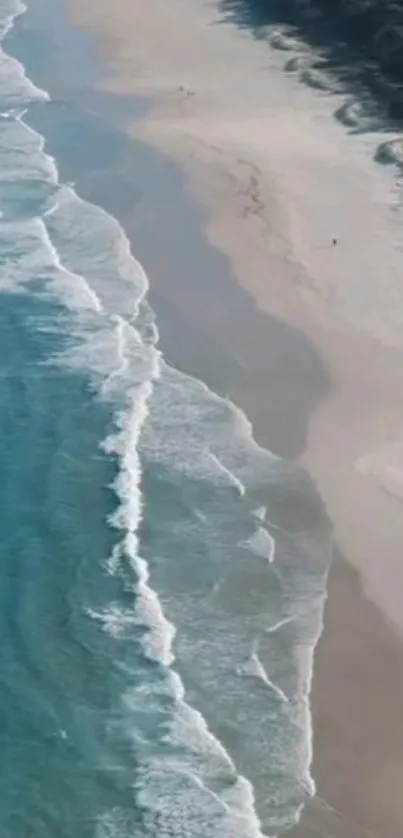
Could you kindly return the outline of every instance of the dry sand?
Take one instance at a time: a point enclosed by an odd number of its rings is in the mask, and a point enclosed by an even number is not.
[[[252,294],[259,309],[297,327],[309,338],[329,371],[332,385],[329,395],[311,417],[306,448],[299,460],[316,480],[334,524],[338,548],[348,561],[337,560],[333,568],[325,628],[317,655],[313,697],[315,736],[314,772],[319,792],[333,809],[314,802],[294,834],[352,838],[362,835],[359,825],[378,838],[400,838],[403,834],[403,729],[400,718],[403,705],[403,607],[403,515],[403,256],[400,238],[402,216],[392,174],[371,161],[380,137],[373,135],[352,137],[332,116],[342,99],[313,91],[283,72],[284,54],[224,19],[216,4],[203,0],[113,0],[70,0],[75,21],[101,35],[102,56],[111,72],[110,89],[150,97],[153,104],[145,119],[133,125],[133,132],[173,157],[186,172],[195,194],[208,211],[206,232],[210,241],[229,256],[237,281]],[[254,420],[260,439],[265,439],[264,406],[268,394],[263,391]],[[241,380],[232,395],[248,410],[247,384]]]

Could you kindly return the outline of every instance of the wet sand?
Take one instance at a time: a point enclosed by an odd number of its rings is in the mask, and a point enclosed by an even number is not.
[[[199,220],[210,242],[227,258],[240,288],[223,286],[213,272],[227,271],[227,261],[189,280],[194,250],[187,234],[188,252],[184,262],[167,270],[166,252],[174,252],[172,236],[181,244],[181,226],[168,226],[175,209],[166,204],[166,240],[152,241],[157,219],[151,198],[142,209],[142,220],[127,212],[126,221],[139,245],[136,249],[150,276],[156,306],[172,307],[172,320],[183,324],[184,346],[196,343],[194,354],[223,356],[232,382],[229,393],[251,416],[259,440],[278,453],[300,460],[317,482],[335,527],[336,539],[345,560],[338,555],[332,569],[324,631],[317,653],[312,697],[315,738],[313,771],[319,795],[292,834],[360,838],[366,833],[382,838],[399,838],[403,833],[401,708],[403,704],[403,621],[400,600],[403,579],[400,472],[390,467],[390,447],[400,442],[403,412],[403,382],[400,277],[402,258],[398,242],[399,213],[394,211],[391,180],[371,162],[374,138],[351,139],[326,111],[327,103],[281,74],[279,55],[229,24],[218,26],[220,14],[212,4],[177,0],[177,17],[159,0],[147,7],[145,1],[71,2],[75,20],[101,36],[102,55],[112,76],[108,88],[117,92],[151,97],[154,104],[144,118],[135,121],[132,134],[170,155],[185,172],[202,209]],[[169,334],[162,334],[163,347],[169,346]],[[337,249],[330,242],[337,233]]]

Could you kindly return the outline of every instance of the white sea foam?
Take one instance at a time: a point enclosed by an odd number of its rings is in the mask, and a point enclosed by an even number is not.
[[[95,838],[137,838],[138,834],[135,830],[136,828],[133,822],[133,814],[118,807],[114,808],[105,812],[98,816],[95,826]]]
[[[63,262],[74,272],[83,273],[108,312],[120,315],[134,323],[148,289],[148,279],[141,265],[132,255],[128,238],[116,220],[102,209],[80,199],[71,187],[63,186],[58,194],[58,202],[53,211],[46,217],[46,223]],[[76,223],[79,216],[80,224]]]
[[[265,629],[266,633],[274,633],[284,626],[290,623],[295,621],[297,614],[293,614],[286,617],[276,622]]]
[[[249,488],[258,486],[260,481],[266,486],[276,480],[276,465],[281,462],[279,458],[259,446],[254,438],[252,425],[244,413],[227,399],[214,393],[204,384],[191,376],[175,370],[161,361],[161,374],[165,385],[156,391],[153,402],[157,407],[153,415],[152,437],[146,435],[144,446],[151,461],[162,463],[174,455],[177,470],[190,477],[196,473],[201,480],[204,476],[216,483],[221,482],[223,474],[227,479],[227,485],[235,485],[242,497]],[[177,441],[186,435],[186,446],[182,451]]]
[[[49,101],[49,96],[46,91],[39,88],[30,81],[25,73],[25,69],[21,63],[8,55],[0,48],[0,76],[1,80],[0,93],[2,112],[5,113],[11,108],[15,108],[34,101]]]
[[[123,609],[116,603],[111,602],[107,609],[97,611],[91,608],[87,608],[87,612],[91,619],[98,621],[106,632],[113,637],[120,637],[125,634],[129,629],[137,624],[132,608],[128,609]]]
[[[237,674],[254,678],[261,681],[264,684],[279,698],[285,703],[288,703],[288,699],[283,690],[271,680],[270,680],[256,651],[253,651],[248,659],[237,667]]]
[[[305,67],[302,71],[300,76],[302,81],[319,91],[330,92],[334,93],[341,92],[341,87],[333,77],[329,74],[331,73],[325,71],[319,66],[314,66],[312,67]]]
[[[209,456],[211,461],[215,464],[220,472],[222,472],[229,482],[230,485],[234,485],[238,490],[240,495],[243,496],[245,493],[245,487],[239,479],[224,465],[214,453],[209,452]]]
[[[258,520],[260,521],[264,521],[266,517],[267,513],[267,510],[265,506],[260,506],[252,512],[253,516]]]
[[[275,558],[275,541],[268,531],[268,530],[260,526],[253,533],[250,537],[241,543],[248,547],[255,554],[265,559],[271,564]]]
[[[47,173],[49,177],[55,184],[59,184],[59,175],[56,162],[52,155],[45,153],[45,138],[33,129],[29,124],[24,121],[24,117],[27,112],[27,109],[21,109],[15,112],[15,121],[23,127],[26,133],[32,137],[34,142],[38,144],[38,149],[41,153],[41,158],[46,168]]]
[[[302,41],[297,38],[295,33],[291,28],[283,27],[271,27],[268,34],[268,38],[271,46],[282,51],[297,51],[295,50],[303,51],[306,49]]]
[[[165,749],[154,754],[145,742],[145,751],[135,783],[137,803],[143,811],[147,835],[154,836],[168,835],[195,838],[214,835],[232,837],[241,835],[245,838],[263,838],[254,809],[254,800],[252,786],[237,774],[234,764],[221,744],[210,732],[202,715],[184,702],[183,687],[177,675],[172,673],[166,686],[173,691],[176,700],[175,711],[164,723],[165,732],[162,738]],[[137,712],[145,706],[151,707],[153,699],[139,686],[126,695],[127,706]],[[136,751],[142,750],[143,744],[136,738]]]
[[[102,303],[85,277],[78,274],[74,274],[64,267],[60,260],[59,254],[52,242],[49,236],[47,228],[43,221],[38,220],[38,224],[43,242],[50,256],[52,264],[56,270],[53,282],[57,285],[56,294],[62,298],[64,304],[74,310],[78,309],[86,308],[90,309],[98,314],[102,312]]]
[[[0,11],[2,18],[0,22],[0,41],[2,41],[13,26],[15,20],[27,10],[27,6],[18,0],[2,0]]]
[[[362,102],[358,100],[348,100],[342,104],[336,113],[339,120],[348,127],[357,131],[375,131],[380,129],[383,120],[387,118],[385,113],[382,113],[381,108],[371,101]]]
[[[247,815],[247,794],[242,794],[244,781],[239,777],[236,791],[237,795],[236,806],[231,806],[202,783],[198,777],[190,773],[187,765],[172,761],[165,765],[151,766],[145,771],[137,797],[138,803],[144,810],[144,822],[150,838],[164,838],[168,836],[175,838],[209,838],[212,834],[224,838],[233,838],[237,835],[241,835],[245,838],[261,838],[262,834],[251,806],[251,814]]]
[[[54,185],[58,184],[58,175],[54,158],[44,153],[44,142],[43,137],[28,126],[23,120],[25,110],[14,114],[10,113],[9,118],[0,120],[0,177],[1,183],[16,179],[20,183],[29,179],[38,181],[48,182]]]

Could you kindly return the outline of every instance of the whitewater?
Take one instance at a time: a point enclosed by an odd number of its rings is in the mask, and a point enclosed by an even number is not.
[[[12,448],[6,437],[20,421],[27,430],[14,449],[24,462],[20,470],[13,459],[14,491],[27,493],[23,548],[5,541],[3,631],[11,633],[3,670],[6,753],[15,754],[0,805],[0,825],[8,835],[80,835],[248,838],[272,836],[296,821],[303,804],[314,793],[309,698],[314,649],[321,629],[329,555],[315,524],[294,528],[284,498],[297,507],[302,496],[313,509],[318,500],[306,476],[256,444],[250,422],[231,402],[212,392],[204,383],[168,365],[158,344],[158,325],[147,299],[148,279],[119,223],[101,208],[82,200],[71,185],[60,182],[57,162],[46,151],[46,139],[30,126],[30,110],[51,105],[50,96],[27,79],[22,63],[0,51],[0,288],[11,347],[1,379],[10,389],[10,413],[1,420],[3,449]],[[2,40],[27,8],[20,3],[0,1]],[[6,479],[7,502],[14,516],[13,494]],[[22,556],[17,572],[11,570],[15,556]],[[35,448],[35,472],[27,461]],[[14,384],[14,362],[22,385]],[[29,561],[30,548],[39,559]],[[81,447],[72,446],[75,433]]]

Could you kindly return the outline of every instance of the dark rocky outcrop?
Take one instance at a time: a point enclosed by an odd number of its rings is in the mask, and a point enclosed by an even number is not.
[[[263,5],[272,6],[277,15],[288,16],[289,22],[306,23],[321,20],[322,25],[333,26],[336,35],[342,36],[351,44],[366,52],[367,55],[377,60],[387,72],[397,73],[403,79],[403,0],[352,0],[261,0]]]
[[[329,70],[342,84],[344,89],[368,104],[368,92],[394,124],[403,122],[403,0],[221,0],[221,8],[241,25],[251,27],[258,37],[267,32],[267,27],[288,26],[300,38],[314,48],[322,69]]]

